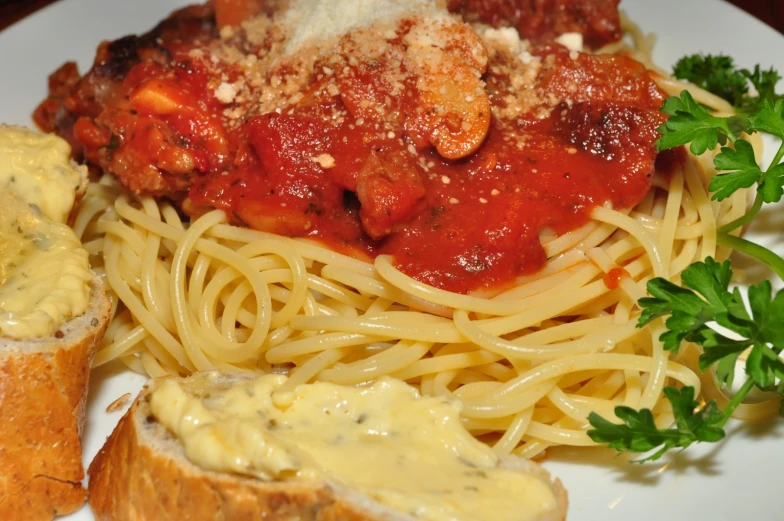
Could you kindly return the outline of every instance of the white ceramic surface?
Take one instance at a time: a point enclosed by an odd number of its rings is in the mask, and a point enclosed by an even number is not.
[[[784,460],[784,421],[757,425],[731,424],[727,440],[712,446],[694,447],[655,464],[631,465],[607,450],[586,450],[566,449],[552,452],[545,466],[563,481],[570,494],[569,521],[631,520],[642,521],[742,520],[769,521],[784,520],[784,499],[779,478]],[[46,93],[46,76],[67,60],[77,60],[83,71],[90,65],[98,41],[147,30],[174,8],[186,4],[185,0],[62,0],[0,33],[0,122],[30,124],[30,113]],[[647,31],[659,35],[654,57],[660,65],[669,66],[682,55],[699,52],[731,54],[741,66],[751,67],[757,63],[784,69],[784,36],[721,0],[623,0],[622,7]],[[122,411],[106,413],[105,408],[127,391],[135,395],[145,378],[130,372],[96,371],[91,383],[88,421],[85,432],[85,462],[86,466],[120,418]],[[784,228],[784,212],[767,210],[751,231],[783,253],[784,245],[775,233]],[[70,521],[90,521],[94,518],[86,507],[65,520]]]

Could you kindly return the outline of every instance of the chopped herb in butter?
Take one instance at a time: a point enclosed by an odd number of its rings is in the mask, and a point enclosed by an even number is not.
[[[84,174],[81,167],[74,165],[70,159],[70,147],[66,141],[54,135],[39,133],[23,127],[17,126],[0,125],[0,190],[5,191],[12,188],[28,203],[38,208],[45,217],[57,222],[66,222],[73,206],[77,190],[83,182]]]
[[[0,336],[23,339],[51,336],[67,321],[85,312],[89,299],[89,282],[92,278],[87,253],[74,233],[65,223],[73,205],[76,188],[81,182],[82,174],[70,167],[68,144],[59,138],[36,133],[20,127],[0,126]]]
[[[389,507],[431,521],[521,521],[540,518],[541,513],[555,509],[556,500],[549,484],[533,475],[499,467],[497,457],[490,447],[477,441],[461,424],[458,403],[441,398],[424,397],[402,381],[386,378],[364,387],[349,387],[326,383],[299,385],[283,400],[276,400],[275,390],[286,382],[283,375],[264,375],[253,380],[241,382],[221,395],[202,399],[190,396],[176,380],[166,380],[152,393],[151,406],[154,416],[182,440],[188,458],[202,468],[250,475],[269,480],[292,479],[337,482],[359,491]]]

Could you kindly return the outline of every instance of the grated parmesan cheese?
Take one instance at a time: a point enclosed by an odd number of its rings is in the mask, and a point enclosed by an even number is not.
[[[570,32],[566,33],[563,33],[554,40],[559,43],[571,51],[583,51],[583,38],[582,34],[575,32]]]
[[[233,102],[235,97],[237,94],[235,87],[231,83],[222,82],[215,90],[215,96],[221,103],[228,104]]]
[[[332,155],[324,153],[318,156],[311,158],[311,161],[318,163],[321,167],[325,169],[329,169],[334,167],[336,163],[334,158]]]
[[[286,52],[292,54],[310,42],[321,41],[339,37],[359,28],[367,27],[379,21],[392,22],[413,14],[431,14],[442,13],[433,0],[293,0],[282,21],[292,29],[285,45]],[[389,35],[394,37],[394,31]]]

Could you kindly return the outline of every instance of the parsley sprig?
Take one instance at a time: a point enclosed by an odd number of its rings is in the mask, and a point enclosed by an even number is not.
[[[784,347],[784,290],[772,297],[771,284],[766,281],[748,288],[749,313],[738,288],[730,289],[732,271],[729,261],[720,263],[709,257],[705,261],[692,264],[682,274],[683,287],[662,278],[651,279],[647,291],[653,296],[640,299],[639,304],[643,311],[638,323],[641,327],[660,317],[668,317],[665,322],[667,330],[660,338],[666,350],[677,353],[683,342],[692,342],[704,348],[699,360],[699,368],[704,372],[715,366],[718,381],[730,388],[735,377],[736,362],[741,354],[748,351],[745,367],[747,379],[722,412],[713,401],[701,405],[695,400],[693,387],[665,387],[664,392],[672,406],[676,426],[668,429],[657,429],[650,409],[636,411],[627,407],[617,407],[614,414],[625,423],[617,425],[592,412],[588,419],[593,427],[588,433],[593,440],[621,451],[646,452],[659,448],[656,452],[638,461],[656,460],[673,447],[685,448],[698,441],[714,442],[724,438],[723,426],[737,407],[754,387],[784,396],[784,383],[776,383],[776,379],[784,380],[784,364],[779,357]],[[734,333],[731,337],[718,331],[712,324],[717,324]]]
[[[769,167],[764,169],[757,164],[752,145],[741,136],[761,132],[784,140],[784,99],[774,102],[763,100],[758,111],[745,116],[715,117],[694,101],[688,91],[683,91],[679,97],[667,98],[661,110],[670,116],[665,124],[658,129],[661,136],[657,143],[658,150],[664,150],[688,144],[692,153],[699,155],[722,145],[720,152],[714,159],[714,165],[720,173],[711,180],[709,187],[713,199],[720,201],[729,197],[742,188],[749,188],[756,185],[757,196],[750,209],[744,216],[719,228],[718,240],[719,244],[733,248],[759,259],[784,279],[784,260],[774,253],[731,233],[751,222],[758,214],[764,203],[779,202],[784,194],[784,164],[780,164],[784,156],[784,142],[780,145]]]
[[[715,370],[719,383],[730,389],[735,377],[737,360],[744,353],[746,380],[721,411],[715,402],[699,403],[692,387],[665,387],[664,393],[672,407],[675,423],[672,428],[658,429],[650,409],[635,410],[624,406],[616,407],[615,414],[622,424],[611,422],[592,412],[588,419],[593,428],[587,432],[593,441],[606,444],[621,452],[651,452],[648,456],[636,461],[656,460],[672,448],[685,448],[696,442],[715,442],[726,436],[723,428],[732,413],[755,387],[784,397],[784,363],[779,356],[784,348],[784,290],[773,295],[770,281],[748,287],[747,305],[739,288],[730,289],[732,271],[729,261],[721,263],[711,258],[690,265],[681,275],[682,287],[662,278],[653,278],[647,285],[649,296],[637,302],[642,310],[638,328],[662,317],[666,330],[660,337],[665,349],[676,354],[684,342],[692,342],[703,349],[698,364],[702,371]],[[717,238],[719,244],[733,248],[764,263],[784,280],[784,259],[768,249],[732,233],[754,220],[764,204],[780,201],[784,195],[784,142],[780,145],[769,167],[763,168],[757,163],[752,146],[743,136],[761,132],[784,140],[784,97],[775,93],[775,85],[780,77],[775,70],[737,70],[729,57],[693,56],[678,61],[674,74],[708,89],[729,101],[743,114],[721,117],[710,113],[686,91],[665,101],[661,110],[671,117],[658,130],[661,136],[657,143],[659,151],[686,145],[698,156],[721,145],[713,164],[720,173],[711,180],[709,187],[713,200],[722,201],[739,190],[756,186],[756,198],[746,215],[719,228]],[[759,96],[749,94],[748,81],[752,84]]]
[[[655,424],[653,415],[649,409],[636,410],[624,406],[616,407],[615,415],[625,423],[621,425],[615,424],[594,413],[588,418],[595,429],[588,433],[595,442],[604,443],[620,452],[648,452],[658,448],[651,456],[634,461],[641,462],[658,459],[671,448],[685,448],[698,441],[719,441],[724,437],[723,424],[723,416],[713,401],[701,407],[694,397],[694,388],[685,386],[682,390],[672,387],[665,387],[664,393],[672,405],[676,420],[676,427],[668,429],[658,429]]]
[[[642,298],[639,302],[643,312],[637,325],[644,326],[659,317],[668,316],[665,325],[668,330],[660,338],[666,350],[677,352],[684,340],[704,347],[698,363],[703,372],[715,365],[718,380],[729,387],[733,383],[736,361],[743,352],[750,349],[746,364],[746,372],[753,385],[763,390],[776,392],[775,378],[784,377],[784,363],[777,357],[784,347],[784,292],[780,291],[773,297],[770,281],[748,287],[749,312],[738,288],[729,289],[732,273],[729,261],[720,263],[709,257],[705,261],[692,264],[682,274],[683,288],[663,278],[652,279],[647,287],[652,297]],[[731,338],[710,326],[714,323],[735,333],[739,338]]]
[[[775,69],[762,70],[758,64],[753,70],[736,68],[732,58],[724,55],[704,55],[696,54],[681,58],[674,67],[673,73],[676,78],[686,80],[726,100],[739,112],[744,113],[758,111],[764,99],[774,102],[783,97],[775,92],[776,83],[782,78]],[[750,84],[757,94],[750,93]]]

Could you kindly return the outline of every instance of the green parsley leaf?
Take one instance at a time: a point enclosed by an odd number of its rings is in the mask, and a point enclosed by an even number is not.
[[[659,151],[673,148],[690,143],[690,149],[695,155],[699,155],[708,150],[712,150],[720,144],[724,145],[729,141],[735,141],[748,126],[748,120],[744,116],[718,117],[713,116],[704,108],[696,103],[688,91],[682,91],[679,97],[671,97],[666,99],[661,110],[665,113],[670,115],[666,123],[656,129],[662,136],[657,140],[656,145]]]
[[[778,358],[784,347],[784,290],[772,297],[771,283],[767,281],[749,287],[748,294],[750,313],[746,308],[739,289],[729,290],[732,273],[729,261],[719,263],[708,257],[705,262],[691,264],[682,274],[683,288],[661,278],[655,278],[648,282],[648,292],[653,296],[640,299],[639,304],[643,311],[637,326],[643,326],[655,318],[670,315],[665,322],[667,329],[660,337],[666,350],[677,351],[683,341],[693,342],[704,348],[699,360],[701,370],[705,371],[716,364],[718,380],[728,385],[732,383],[736,362],[740,354],[751,348],[745,371],[760,389],[771,389],[779,375],[784,375],[784,362]],[[714,322],[742,338],[736,340],[720,333],[710,326]]]
[[[714,259],[709,257],[703,262],[698,262],[691,265],[680,275],[684,285],[696,291],[704,297],[715,309],[724,311],[726,304],[734,299],[727,295],[727,290],[732,278],[732,270],[729,260],[719,263]]]
[[[662,278],[655,278],[648,283],[648,291],[653,297],[645,297],[639,300],[642,313],[637,326],[642,327],[658,317],[672,314],[674,309],[693,315],[699,314],[704,306],[704,302],[691,291]]]
[[[748,375],[760,389],[767,390],[773,390],[776,378],[784,378],[784,362],[779,358],[778,353],[769,347],[763,344],[756,344],[749,354],[746,363],[746,371]]]
[[[725,434],[721,426],[723,422],[723,415],[717,408],[715,402],[709,402],[701,407],[694,395],[694,388],[687,386],[681,390],[671,387],[665,388],[664,393],[672,405],[676,425],[683,433],[692,433],[696,441],[716,442],[723,438]]]
[[[720,174],[715,176],[711,181],[709,189],[713,193],[712,198],[716,200],[722,200],[730,196],[738,189],[751,187],[763,176],[763,172],[757,164],[754,154],[753,148],[749,142],[744,140],[740,140],[735,143],[735,149],[724,146],[714,160],[714,164],[718,170],[726,170],[730,172]]]
[[[749,117],[749,127],[750,131],[759,131],[767,133],[784,140],[784,100],[780,100],[773,103],[768,99],[764,99],[758,111]]]
[[[782,78],[775,69],[763,70],[757,64],[752,72],[746,69],[737,69],[731,57],[722,55],[704,55],[696,54],[681,58],[673,68],[673,75],[677,78],[688,81],[720,97],[730,103],[740,113],[752,113],[760,109],[765,99],[775,102],[784,96],[775,93],[776,83]],[[757,93],[750,93],[749,82],[754,88]]]
[[[753,315],[755,326],[757,330],[756,335],[763,338],[768,342],[776,346],[784,347],[784,293],[779,292],[772,298],[772,290],[771,283],[766,280],[758,284],[749,287],[748,292],[749,306]]]
[[[681,58],[673,68],[673,73],[676,78],[688,81],[724,99],[734,106],[742,101],[749,91],[747,77],[740,71],[736,70],[733,59],[729,56],[719,55],[702,55],[696,54]]]
[[[742,97],[739,103],[733,103],[737,110],[748,112],[753,112],[759,110],[765,101],[774,102],[783,98],[784,96],[775,93],[775,89],[776,85],[781,78],[778,72],[772,68],[766,71],[761,70],[759,65],[756,65],[753,71],[749,71],[744,68],[741,72],[752,84],[757,92],[757,96],[746,96]]]
[[[707,328],[702,333],[704,340],[703,344],[704,351],[699,360],[700,369],[704,372],[708,370],[711,366],[716,365],[716,373],[718,381],[730,388],[734,380],[736,363],[739,356],[742,353],[753,343],[748,340],[737,340],[729,339],[711,329]]]
[[[637,325],[641,327],[658,317],[670,315],[665,324],[668,330],[660,336],[666,350],[677,352],[682,342],[687,341],[703,344],[706,332],[711,330],[706,324],[713,320],[726,327],[735,325],[729,317],[729,310],[734,307],[742,306],[739,295],[728,291],[732,273],[728,260],[721,264],[709,257],[705,262],[691,264],[682,274],[683,288],[663,278],[655,278],[648,282],[648,292],[653,296],[640,299],[639,303],[642,313]]]
[[[748,188],[759,182],[757,190],[762,196],[764,202],[777,202],[784,194],[782,187],[784,183],[784,165],[778,165],[764,172],[757,164],[752,145],[747,141],[738,139],[735,143],[735,148],[723,147],[720,154],[715,157],[714,164],[717,169],[728,171],[714,177],[711,181],[709,188],[713,193],[712,198],[716,200],[722,200],[730,196],[737,190],[741,188]]]
[[[694,388],[685,386],[682,390],[672,387],[666,387],[663,392],[672,405],[675,421],[675,427],[667,429],[657,429],[652,412],[648,408],[637,411],[629,407],[621,406],[615,408],[615,414],[624,424],[615,424],[592,412],[587,419],[593,428],[587,433],[594,442],[606,444],[620,452],[648,452],[658,448],[656,452],[635,462],[655,461],[671,448],[685,448],[698,441],[714,442],[723,438],[725,434],[722,428],[724,417],[712,401],[701,408],[694,395]]]
[[[655,278],[648,282],[648,291],[652,296],[638,300],[643,312],[637,326],[642,326],[655,319],[669,315],[665,323],[667,330],[660,337],[665,349],[677,351],[683,341],[691,341],[704,349],[698,361],[703,372],[715,366],[718,380],[728,387],[732,386],[739,357],[748,351],[745,368],[748,379],[732,399],[723,414],[711,402],[695,414],[694,393],[666,391],[673,408],[677,428],[664,431],[654,430],[650,411],[616,410],[616,414],[626,425],[609,427],[605,421],[595,416],[591,422],[596,431],[595,440],[600,440],[621,451],[645,451],[661,447],[650,459],[655,459],[670,448],[687,446],[695,441],[715,441],[724,437],[722,426],[754,386],[784,396],[784,362],[780,357],[784,348],[784,289],[773,296],[770,281],[749,286],[747,307],[738,288],[728,289],[733,274],[728,260],[720,264],[710,257],[703,262],[695,262],[681,274],[683,288],[661,278]],[[727,328],[733,334],[720,332],[714,324]]]
[[[784,324],[781,319],[784,315],[784,292],[778,292],[775,297],[771,298],[771,285],[769,281],[764,281],[757,285],[750,286],[748,294],[753,320],[750,324],[750,332],[746,334],[751,342],[752,348],[746,361],[746,372],[759,389],[774,390],[776,378],[784,378],[784,362],[778,357],[784,347]]]
[[[637,326],[643,326],[655,318],[670,315],[665,322],[667,329],[660,337],[666,350],[677,351],[683,341],[693,342],[704,349],[698,361],[703,372],[716,365],[718,380],[728,386],[732,384],[737,360],[742,353],[750,349],[746,364],[746,373],[758,388],[776,392],[776,379],[784,379],[784,363],[779,356],[784,348],[784,290],[773,296],[770,281],[764,281],[748,288],[748,310],[738,288],[728,289],[733,274],[728,260],[720,264],[711,258],[690,265],[682,274],[683,288],[661,278],[655,278],[648,282],[648,292],[653,296],[640,299],[639,304],[643,311]],[[712,327],[712,322],[720,325],[740,338],[731,338]]]

